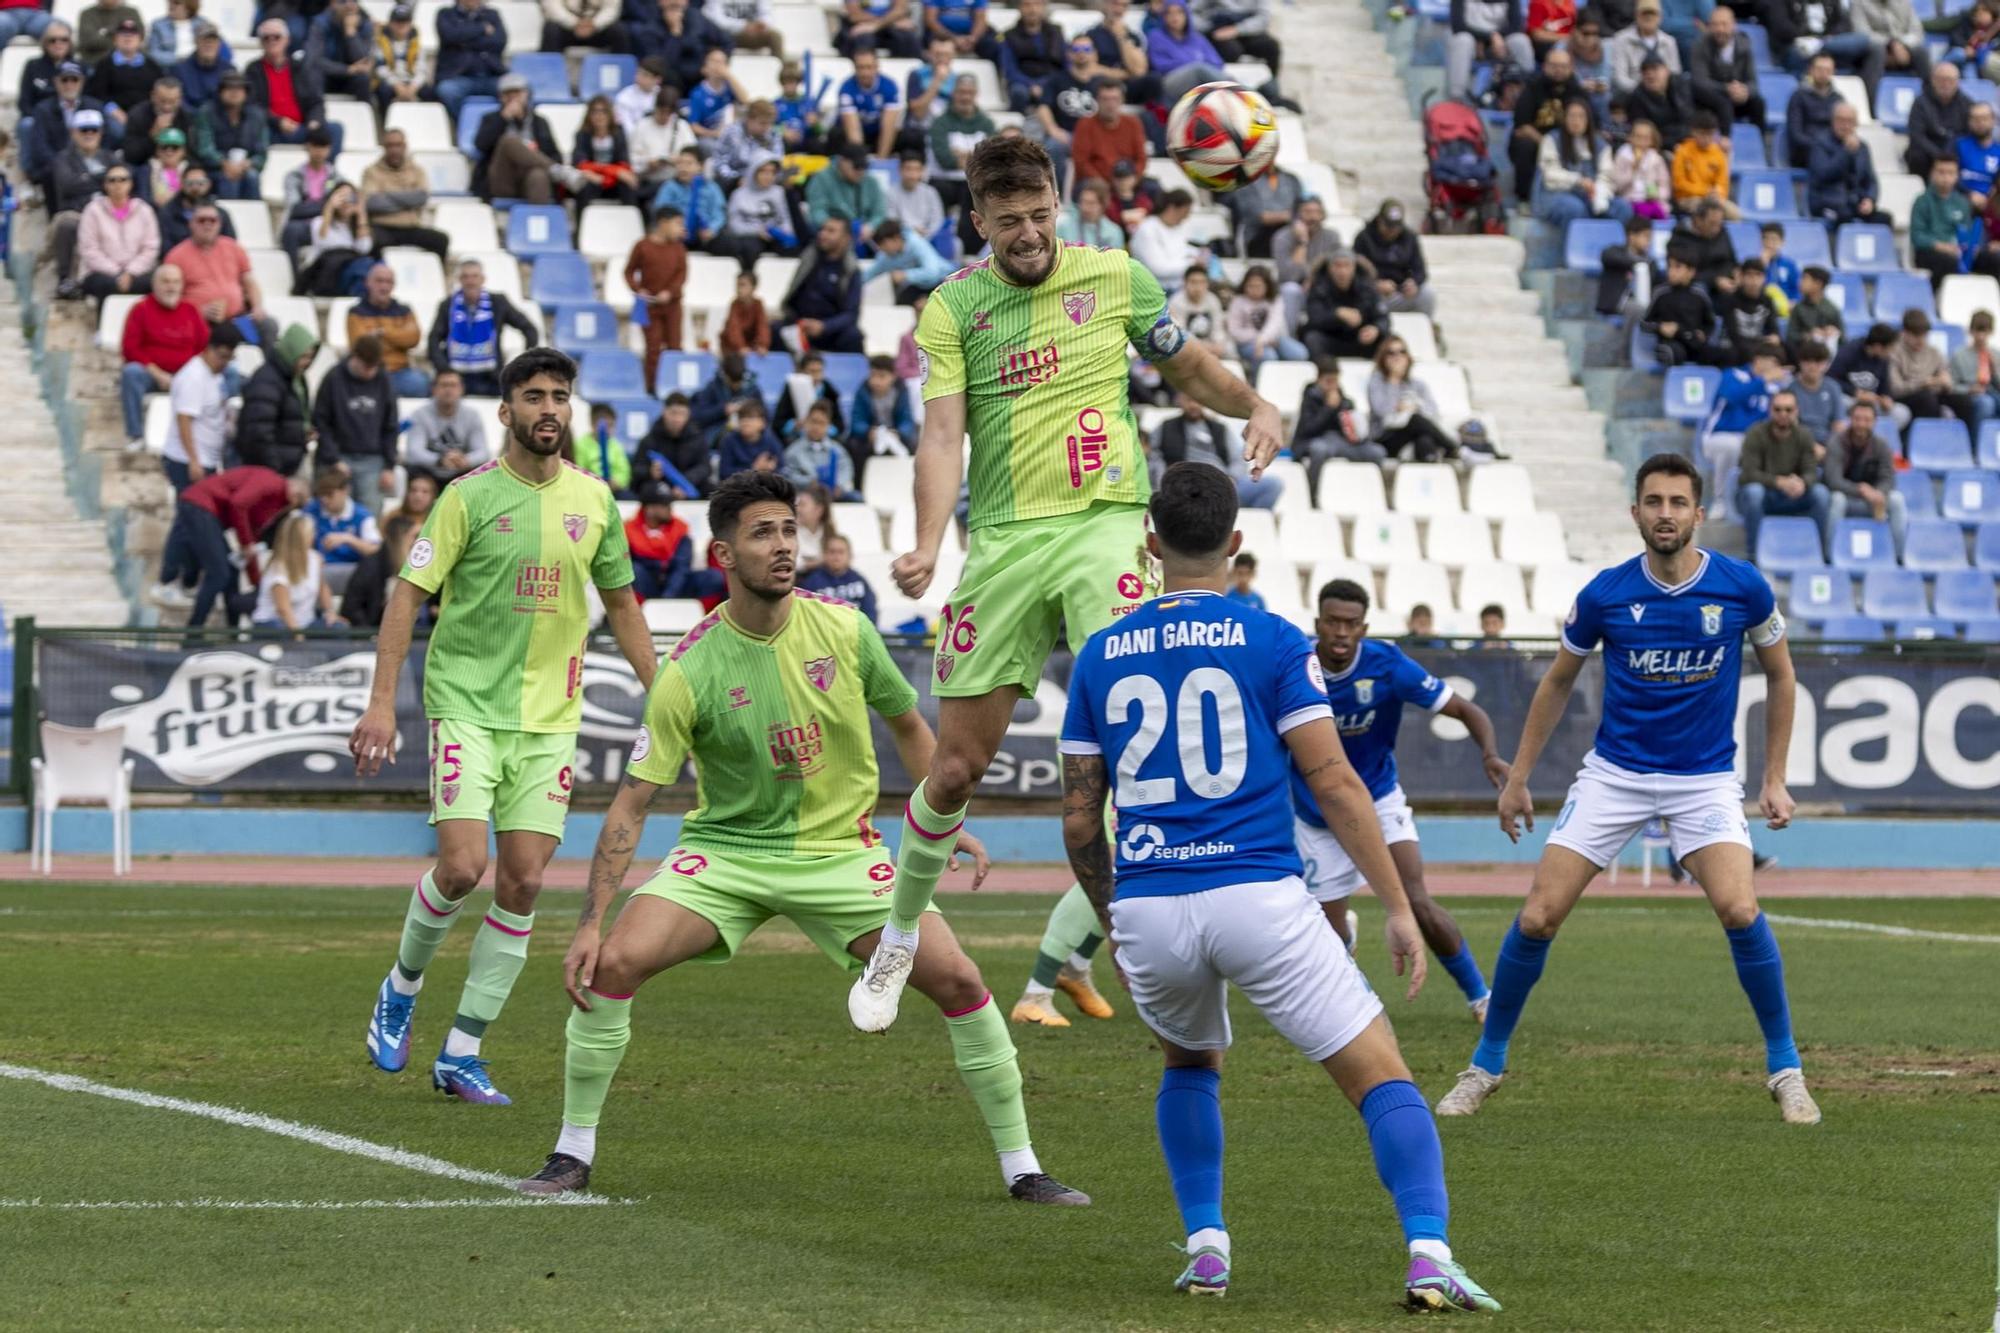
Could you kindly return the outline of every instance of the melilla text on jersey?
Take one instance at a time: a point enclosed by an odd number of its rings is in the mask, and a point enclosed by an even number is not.
[[[1627,650],[1626,669],[1639,679],[1651,683],[1680,684],[1695,684],[1715,678],[1726,660],[1728,649],[1725,644],[1706,648],[1671,650],[1667,649]]]
[[[1247,641],[1242,623],[1226,617],[1219,621],[1168,621],[1158,625],[1133,628],[1110,635],[1104,643],[1103,658],[1108,661],[1123,656],[1192,647],[1205,648],[1221,648],[1245,646]]]

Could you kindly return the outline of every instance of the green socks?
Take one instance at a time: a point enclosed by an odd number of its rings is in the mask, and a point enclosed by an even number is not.
[[[954,850],[957,832],[964,820],[965,809],[943,814],[933,810],[926,799],[925,785],[921,782],[908,800],[904,832],[898,852],[894,888],[887,925],[904,934],[914,933]]]
[[[974,1009],[946,1016],[956,1066],[988,1126],[996,1149],[1004,1155],[1029,1149],[1030,1140],[1022,1095],[1022,1081],[1008,1027],[989,993]]]
[[[446,1039],[448,1055],[477,1054],[477,1040],[489,1023],[497,1019],[526,960],[535,915],[511,913],[495,904],[489,910],[476,933],[471,952],[470,965],[453,1030]]]
[[[613,997],[591,992],[592,1009],[588,1012],[572,1008],[566,1027],[567,1043],[563,1121],[567,1126],[596,1127],[611,1082],[630,1042],[631,996]]]
[[[414,983],[431,962],[459,914],[465,900],[448,901],[436,886],[431,872],[427,871],[413,892],[408,907],[398,952],[398,965],[402,980]]]
[[[1080,955],[1087,961],[1102,941],[1097,914],[1079,885],[1073,885],[1052,910],[1040,946],[1031,981],[1031,988],[1040,991],[1052,990],[1064,965],[1072,960],[1072,955]]]

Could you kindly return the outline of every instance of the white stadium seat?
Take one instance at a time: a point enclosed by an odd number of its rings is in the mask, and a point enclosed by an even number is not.
[[[1417,312],[1392,312],[1389,316],[1391,333],[1405,342],[1413,363],[1439,360],[1439,350],[1433,325],[1429,317]]]
[[[1308,567],[1322,560],[1344,558],[1346,551],[1340,524],[1337,518],[1308,510],[1283,515],[1279,527],[1279,554],[1297,565]]]
[[[1440,419],[1437,424],[1454,433],[1459,424],[1473,415],[1468,382],[1464,370],[1455,363],[1443,361],[1433,361],[1413,365],[1412,377],[1429,387],[1437,402]]]
[[[413,308],[429,308],[434,311],[449,289],[442,264],[430,251],[410,246],[389,246],[380,251],[379,258],[393,269],[396,281],[395,287],[399,300]]]
[[[1413,562],[1421,560],[1415,521],[1410,515],[1385,510],[1355,519],[1352,549],[1354,557],[1379,570],[1397,562]]]
[[[531,0],[496,0],[491,7],[498,13],[507,32],[506,54],[538,51],[541,45],[543,18],[542,8]],[[559,141],[567,149],[570,140],[564,139]]]
[[[1462,512],[1456,471],[1448,464],[1404,463],[1397,468],[1394,481],[1392,503],[1394,509],[1418,517]]]
[[[17,42],[0,51],[0,105],[11,106],[15,104],[21,81],[27,65],[40,56],[40,49],[33,42]]]
[[[1318,372],[1312,363],[1266,359],[1257,368],[1255,384],[1258,393],[1276,406],[1288,425],[1295,425],[1304,392],[1316,380]]]
[[[771,25],[783,38],[786,52],[795,54],[812,51],[817,66],[820,54],[832,51],[833,42],[826,12],[815,4],[777,4],[771,6]]]
[[[775,100],[781,93],[779,76],[783,62],[776,57],[767,55],[738,53],[730,58],[730,71],[751,99]],[[815,53],[814,85],[826,76],[819,68],[819,56]]]
[[[384,130],[401,130],[406,136],[408,150],[412,153],[456,151],[456,146],[450,120],[443,105],[433,102],[398,102],[390,102],[385,114]]]
[[[758,296],[765,306],[768,315],[774,319],[778,316],[781,303],[797,272],[799,261],[796,257],[763,255],[756,260],[753,268]]]
[[[1559,623],[1565,618],[1577,595],[1596,573],[1591,566],[1578,562],[1544,564],[1533,571],[1533,584],[1530,602],[1533,616],[1544,624]]]
[[[830,517],[835,530],[849,541],[853,553],[879,553],[885,550],[880,519],[868,504],[856,502],[841,502],[833,505]]]
[[[431,192],[434,198],[470,194],[471,166],[463,156],[454,148],[448,151],[427,151],[413,153],[413,157],[424,170],[429,180]]]
[[[346,98],[330,97],[325,100],[324,109],[327,122],[343,126],[343,136],[337,164],[341,166],[343,177],[358,182],[364,169],[380,155],[374,108],[370,103]]]
[[[1310,516],[1312,511],[1309,476],[1304,466],[1293,459],[1280,458],[1274,460],[1265,470],[1266,476],[1279,482],[1283,489],[1273,509],[1282,526],[1295,514]]]
[[[133,295],[112,295],[104,298],[100,311],[97,335],[97,347],[116,354],[122,348],[122,334],[130,312],[144,297]]]
[[[1322,512],[1333,516],[1355,518],[1375,515],[1387,509],[1381,470],[1377,465],[1331,460],[1322,468],[1317,489],[1318,506]]]
[[[575,142],[586,108],[583,103],[539,104],[535,109],[547,122],[552,136],[566,159]]]
[[[174,428],[174,416],[169,396],[163,393],[149,394],[145,400],[143,438],[147,450],[158,454],[163,448],[169,432]]]
[[[598,202],[582,210],[577,248],[588,259],[601,260],[622,270],[636,243],[643,237],[645,228],[641,211],[635,206]]]
[[[1497,462],[1474,468],[1470,475],[1466,509],[1485,518],[1497,520],[1515,514],[1532,513],[1535,509],[1532,478],[1525,465],[1509,462]]]
[[[487,289],[506,295],[517,306],[521,305],[525,294],[518,261],[509,253],[496,247],[491,250],[459,250],[455,256],[456,261],[473,259],[481,262]],[[446,290],[456,290],[458,284],[455,266]],[[545,338],[549,331],[543,329]]]
[[[1385,574],[1381,602],[1381,612],[1396,627],[1403,623],[1411,606],[1421,603],[1434,608],[1447,608],[1453,605],[1448,576],[1443,566],[1419,560],[1402,560],[1390,566]]]
[[[1972,274],[1955,274],[1945,277],[1938,295],[1938,323],[1956,325],[1962,328],[1969,326],[1971,315],[1983,309],[2000,320],[2000,282],[1989,276]]]
[[[1484,518],[1476,515],[1453,513],[1435,515],[1429,520],[1425,543],[1425,555],[1432,561],[1453,569],[1464,569],[1493,559],[1493,545],[1489,522]]]
[[[268,208],[259,200],[220,200],[216,203],[230,217],[238,244],[245,249],[274,249],[277,245]]]
[[[1546,565],[1568,563],[1568,555],[1562,522],[1559,514],[1544,511],[1531,514],[1510,516],[1502,521],[1499,544],[1499,558],[1526,568],[1539,568]]]
[[[502,244],[493,209],[484,202],[475,198],[459,199],[442,199],[435,203],[431,225],[450,236],[449,252],[457,257],[468,253],[501,250]]]
[[[1895,230],[1906,233],[1913,205],[1929,188],[1924,178],[1909,173],[1893,172],[1881,174],[1878,178],[1878,200],[1883,212],[1895,220]]]
[[[1521,631],[1529,621],[1528,602],[1519,567],[1504,561],[1490,562],[1467,567],[1460,577],[1459,605],[1462,611],[1476,614],[1482,606],[1497,603],[1505,609],[1507,622],[1510,628]]]
[[[863,305],[860,312],[860,326],[866,354],[870,356],[879,355],[894,357],[898,352],[902,335],[914,328],[914,314],[908,307],[872,307]]]
[[[705,614],[700,600],[684,598],[657,598],[644,601],[641,605],[642,613],[648,629],[656,633],[684,634],[701,621]]]
[[[1256,556],[1260,562],[1276,559],[1280,549],[1277,524],[1270,510],[1243,507],[1238,513],[1236,527],[1242,535],[1241,550]]]
[[[322,336],[319,312],[314,301],[310,298],[281,295],[274,296],[267,293],[264,302],[266,313],[282,333],[290,325],[296,323],[310,331],[317,341]]]
[[[304,166],[306,159],[303,147],[288,145],[272,145],[267,152],[265,164],[260,174],[260,196],[265,205],[282,208],[285,200],[284,189],[285,179],[291,171]]]
[[[886,517],[911,500],[914,487],[914,458],[905,456],[885,455],[869,459],[863,477],[863,492],[868,502],[878,514]]]
[[[1328,583],[1338,580],[1349,580],[1368,590],[1372,599],[1375,594],[1376,581],[1374,573],[1364,562],[1350,558],[1323,560],[1312,566],[1307,575],[1304,597],[1309,605],[1313,604],[1321,589]]]
[[[283,250],[275,248],[245,248],[251,264],[251,275],[266,299],[289,295],[292,289],[294,279],[291,261]]]

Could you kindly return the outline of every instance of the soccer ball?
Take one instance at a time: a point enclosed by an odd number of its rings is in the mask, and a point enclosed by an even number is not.
[[[1260,94],[1231,81],[1217,81],[1195,87],[1182,97],[1171,112],[1166,134],[1169,153],[1194,183],[1215,193],[1232,191],[1260,177],[1273,166],[1279,149],[1279,135],[1272,108]]]

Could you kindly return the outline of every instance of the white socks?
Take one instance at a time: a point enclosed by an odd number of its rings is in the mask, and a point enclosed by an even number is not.
[[[1230,1239],[1228,1231],[1218,1228],[1203,1228],[1189,1235],[1187,1242],[1187,1251],[1191,1256],[1203,1248],[1209,1248],[1219,1251],[1226,1262],[1230,1255]]]
[[[395,993],[406,997],[418,994],[424,983],[421,975],[414,980],[405,980],[400,966],[393,966],[388,976],[389,985]]]
[[[1452,1258],[1452,1250],[1446,1242],[1435,1240],[1419,1239],[1408,1242],[1408,1251],[1411,1257],[1425,1257],[1441,1262],[1450,1262]]]
[[[1052,998],[1053,990],[1030,980],[1023,992],[1022,1000],[1048,1000]]]
[[[1041,1166],[1031,1146],[1020,1150],[1003,1150],[999,1153],[1000,1165],[1004,1182],[1010,1186],[1021,1176],[1041,1173]]]
[[[444,1047],[444,1053],[447,1057],[458,1058],[479,1055],[481,1038],[469,1035],[454,1026],[448,1032]]]
[[[884,925],[880,944],[887,946],[903,945],[915,953],[919,940],[919,929],[913,928],[906,931],[898,928],[891,920]]]
[[[1066,966],[1073,971],[1084,974],[1089,974],[1092,966],[1092,960],[1086,957],[1079,952],[1072,952],[1067,961]]]
[[[575,1126],[564,1121],[554,1152],[577,1158],[588,1165],[594,1160],[597,1126]]]

